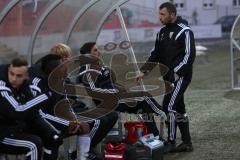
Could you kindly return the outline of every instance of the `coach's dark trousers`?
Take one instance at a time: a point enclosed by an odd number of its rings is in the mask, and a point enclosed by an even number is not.
[[[167,120],[168,130],[168,141],[175,143],[176,135],[176,127],[178,126],[180,130],[182,141],[185,143],[191,143],[191,139],[189,131],[189,122],[185,107],[184,98],[184,93],[186,90],[191,81],[189,79],[182,77],[181,76],[178,80],[173,82],[174,83],[174,87],[172,92],[164,96],[163,105],[163,109],[166,114],[168,118]]]

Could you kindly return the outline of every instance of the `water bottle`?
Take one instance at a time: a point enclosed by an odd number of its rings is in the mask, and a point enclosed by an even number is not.
[[[127,138],[128,136],[128,131],[126,130],[124,130],[123,135],[123,139]]]
[[[137,128],[138,142],[140,142],[141,141],[143,129],[140,127],[141,128]]]

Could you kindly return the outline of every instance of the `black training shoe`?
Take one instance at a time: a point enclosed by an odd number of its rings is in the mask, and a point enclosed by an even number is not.
[[[89,151],[87,158],[86,156],[86,160],[103,160],[103,156],[99,154],[92,150],[90,150],[90,153]]]
[[[163,138],[160,136],[159,135],[159,140],[163,142],[164,146],[165,145],[169,142]]]
[[[164,153],[168,153],[173,152],[175,151],[176,145],[175,143],[167,142],[164,144]]]
[[[86,160],[102,160],[103,159],[102,156],[97,154],[91,150],[88,154],[88,157],[87,155]],[[69,160],[76,160],[77,158],[77,151],[76,150],[71,153],[69,153]]]
[[[68,153],[68,159],[71,160],[76,160],[77,156],[77,151],[76,150],[71,153]]]
[[[183,143],[179,144],[175,149],[175,152],[192,152],[193,151],[193,147],[192,143]]]
[[[96,160],[97,158],[96,154],[90,153],[89,153],[86,159],[87,160]]]

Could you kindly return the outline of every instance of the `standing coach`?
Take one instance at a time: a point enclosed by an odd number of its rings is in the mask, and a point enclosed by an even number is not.
[[[161,23],[164,25],[160,30],[157,35],[154,49],[152,51],[146,63],[141,67],[140,72],[136,77],[136,81],[139,82],[142,77],[153,69],[154,65],[149,68],[148,62],[153,62],[160,63],[165,65],[169,68],[169,72],[164,76],[164,80],[168,81],[174,84],[173,92],[164,96],[163,105],[164,111],[168,118],[167,122],[168,126],[168,140],[166,144],[164,152],[189,152],[193,151],[193,147],[189,130],[189,122],[187,114],[185,109],[184,98],[184,93],[191,81],[192,77],[193,63],[196,55],[194,37],[193,33],[191,29],[188,25],[188,22],[177,15],[176,9],[175,5],[169,2],[167,2],[160,5],[159,10],[159,15]],[[183,142],[177,146],[175,141],[176,137],[176,126],[178,126],[180,131],[182,140]]]

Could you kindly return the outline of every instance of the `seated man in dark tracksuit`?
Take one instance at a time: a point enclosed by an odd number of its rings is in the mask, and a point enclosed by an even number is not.
[[[56,116],[48,116],[50,115],[54,115],[54,108],[59,101],[63,99],[64,99],[65,96],[60,94],[56,92],[51,89],[48,83],[48,79],[50,74],[56,67],[62,63],[61,58],[61,56],[52,54],[48,54],[50,55],[47,55],[42,58],[40,63],[41,65],[34,66],[30,69],[30,73],[32,77],[32,83],[33,87],[32,88],[35,92],[39,92],[46,93],[49,95],[48,108],[43,109],[43,113],[49,115],[45,118],[48,118],[48,121],[54,125],[57,118]],[[90,135],[91,141],[91,148],[95,147],[106,135],[116,122],[118,118],[118,114],[115,112],[113,112],[108,115],[105,116],[98,119],[93,119],[87,122],[79,122],[80,124],[80,128],[90,128],[89,137]],[[41,70],[41,74],[37,73],[37,74],[33,72],[36,70]],[[68,120],[61,120],[66,122]],[[40,68],[36,69],[36,67],[40,67]],[[94,156],[92,156],[92,159],[94,159]],[[57,128],[60,129],[61,131],[61,128]]]
[[[18,58],[15,58],[10,65],[4,65],[0,66],[1,75],[0,76],[0,106],[1,104],[0,111],[0,153],[11,154],[24,154],[30,160],[41,160],[42,155],[42,151],[44,151],[43,160],[57,160],[57,152],[58,148],[61,143],[61,133],[56,130],[48,123],[45,120],[39,113],[39,108],[46,105],[45,103],[48,98],[46,94],[38,94],[34,96],[33,95],[30,88],[30,84],[28,81],[28,65],[26,60]]]
[[[80,69],[79,76],[77,80],[78,83],[83,83],[86,87],[90,87],[92,91],[93,90],[97,90],[100,92],[110,92],[118,94],[118,93],[122,91],[124,92],[126,89],[122,86],[118,85],[112,78],[112,70],[108,67],[99,63],[100,64],[93,64],[95,65],[88,64],[81,66]],[[119,101],[117,108],[116,106],[116,111],[132,113],[138,114],[145,114],[143,119],[149,133],[153,133],[156,136],[160,135],[155,122],[151,114],[152,113],[163,116],[162,115],[161,107],[153,98],[149,98],[149,96],[143,96],[141,100],[136,102],[133,107],[129,107],[129,104],[124,102]],[[101,54],[98,50],[95,42],[88,42],[83,45],[80,50],[80,54],[84,55],[85,54],[89,54],[99,59],[101,59]],[[100,103],[96,100],[93,101],[97,104]]]

